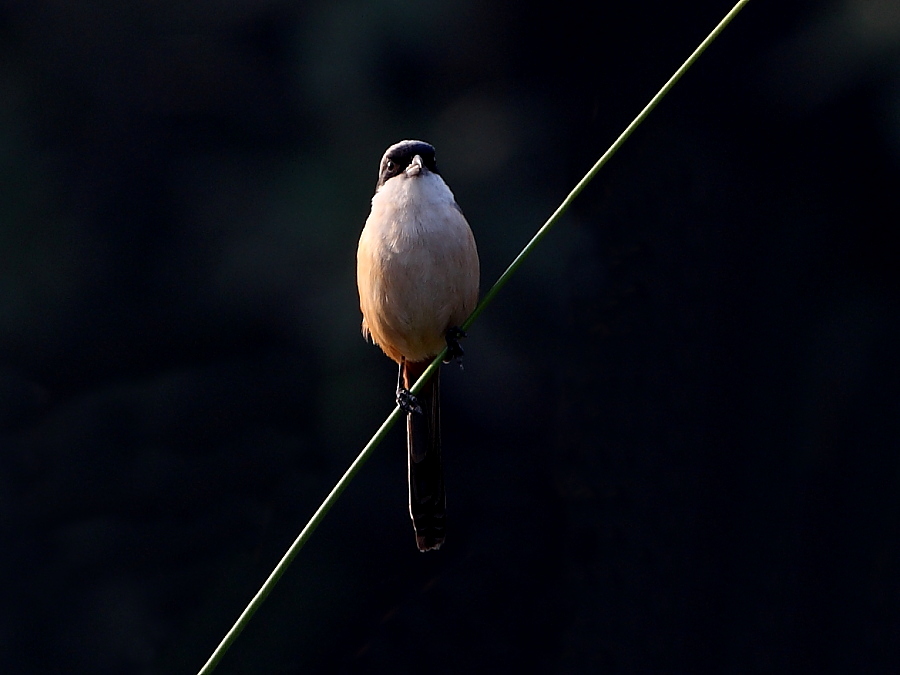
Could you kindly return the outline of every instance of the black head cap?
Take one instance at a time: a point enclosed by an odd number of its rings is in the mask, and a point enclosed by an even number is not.
[[[388,180],[406,170],[413,158],[417,155],[421,156],[425,167],[433,173],[438,173],[435,161],[435,150],[433,146],[422,141],[412,140],[404,140],[388,148],[381,161],[377,186],[378,189]]]

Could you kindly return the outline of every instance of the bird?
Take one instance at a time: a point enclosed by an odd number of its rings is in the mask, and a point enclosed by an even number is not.
[[[357,253],[357,282],[362,320],[362,333],[399,365],[396,401],[407,417],[409,508],[419,551],[438,550],[446,539],[446,498],[441,458],[439,369],[415,397],[408,391],[438,354],[448,347],[447,360],[461,359],[463,352],[458,340],[466,335],[460,328],[478,303],[480,266],[474,235],[455,198],[436,167],[434,146],[420,140],[404,140],[388,147],[380,161],[378,178],[369,215],[361,233]]]

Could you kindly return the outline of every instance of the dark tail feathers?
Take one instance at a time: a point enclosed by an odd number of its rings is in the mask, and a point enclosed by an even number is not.
[[[411,413],[407,415],[409,495],[409,507],[416,535],[417,545],[420,551],[437,550],[445,540],[446,503],[441,454],[439,376],[439,369],[416,396],[423,414]],[[404,386],[409,389],[431,362],[408,363],[404,364]]]

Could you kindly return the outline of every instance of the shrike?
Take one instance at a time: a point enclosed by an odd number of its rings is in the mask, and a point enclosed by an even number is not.
[[[419,551],[437,550],[445,540],[445,495],[441,456],[438,370],[415,398],[408,391],[438,353],[449,345],[451,357],[463,355],[457,341],[463,334],[458,328],[477,305],[479,282],[479,262],[473,234],[453,195],[436,168],[434,147],[422,141],[406,140],[389,147],[381,160],[378,179],[370,213],[360,238],[357,256],[357,279],[364,334],[400,365],[396,401],[407,414],[409,505]]]

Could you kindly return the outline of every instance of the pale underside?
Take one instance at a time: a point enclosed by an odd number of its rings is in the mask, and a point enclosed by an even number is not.
[[[387,181],[372,199],[372,210],[360,238],[357,260],[357,281],[363,318],[362,329],[394,362],[430,360],[444,348],[446,329],[462,324],[478,302],[479,266],[474,238],[450,191],[440,176],[429,171],[416,176],[399,175]]]

